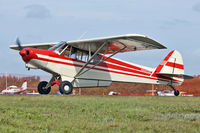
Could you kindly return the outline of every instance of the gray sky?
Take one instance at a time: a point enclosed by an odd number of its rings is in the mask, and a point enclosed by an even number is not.
[[[171,50],[175,49],[182,53],[185,67],[185,73],[188,74],[195,75],[200,74],[200,0],[167,0],[163,1],[159,0],[85,0],[81,1],[73,0],[19,0],[0,0],[0,47],[1,45],[0,56],[1,63],[0,67],[1,73],[12,73],[31,74],[48,75],[41,71],[37,70],[26,71],[24,63],[18,53],[18,51],[10,50],[8,46],[14,44],[17,36],[19,37],[22,43],[28,43],[51,42],[75,40],[79,38],[82,34],[86,32],[82,39],[86,39],[96,37],[102,37],[126,34],[132,33],[143,34],[156,40],[167,47],[169,48],[165,50],[154,50],[139,52],[133,52],[115,55],[116,58],[151,67],[156,67]]]

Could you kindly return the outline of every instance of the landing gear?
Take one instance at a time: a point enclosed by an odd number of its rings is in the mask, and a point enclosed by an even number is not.
[[[179,96],[180,92],[177,90],[171,85],[169,85],[174,91],[174,95],[177,96]]]
[[[70,94],[73,90],[73,87],[71,83],[67,81],[65,81],[61,82],[61,84],[59,85],[59,89],[61,93],[62,94],[66,94],[66,95]]]
[[[71,93],[72,93],[73,89],[73,85],[70,83],[72,82],[66,81],[61,82],[61,80],[59,76],[57,76],[53,75],[53,76],[49,82],[45,81],[40,82],[38,85],[38,92],[41,94],[49,94],[49,93],[51,90],[51,86],[55,85],[56,83],[59,87],[59,91],[60,89],[61,94],[65,94],[67,95]]]
[[[175,90],[174,93],[175,96],[178,96],[179,95],[179,91],[177,90]]]
[[[46,88],[46,87],[48,83],[48,82],[45,81],[41,81],[38,85],[38,92],[41,94],[49,94],[50,90],[51,92],[51,87]]]

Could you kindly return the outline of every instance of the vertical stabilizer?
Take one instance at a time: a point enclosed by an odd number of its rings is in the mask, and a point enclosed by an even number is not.
[[[21,87],[23,89],[21,90],[26,90],[27,88],[27,81],[25,80]]]
[[[183,60],[181,54],[176,50],[172,50],[174,51],[171,51],[159,65],[156,69],[156,74],[161,74],[176,75],[184,75],[184,69]]]

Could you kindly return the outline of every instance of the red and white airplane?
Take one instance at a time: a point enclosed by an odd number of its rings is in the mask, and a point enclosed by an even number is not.
[[[27,81],[25,80],[21,87],[21,88],[16,87],[18,86],[13,85],[8,87],[4,90],[2,90],[2,92],[0,94],[21,94],[25,93],[25,92],[27,89]]]
[[[66,41],[58,43],[45,43],[33,44],[21,45],[19,39],[16,40],[17,45],[10,46],[11,49],[20,50],[20,54],[25,63],[28,69],[42,69],[42,70],[52,74],[52,79],[48,82],[44,81],[40,82],[38,86],[38,90],[40,94],[48,94],[54,84],[57,84],[61,93],[64,94],[70,94],[74,87],[97,87],[108,86],[114,81],[138,83],[158,84],[162,84],[170,86],[174,90],[174,94],[178,96],[180,92],[173,87],[181,84],[184,80],[184,69],[182,57],[178,51],[174,50],[169,53],[157,68],[151,68],[119,60],[111,57],[118,53],[143,50],[160,49],[167,48],[154,40],[145,36],[136,34],[129,34],[127,35],[116,36],[101,38],[84,40],[72,41]]]

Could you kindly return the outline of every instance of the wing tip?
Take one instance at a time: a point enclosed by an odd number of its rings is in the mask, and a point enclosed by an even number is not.
[[[167,49],[167,47],[163,45],[162,46],[161,50],[162,49]]]
[[[18,50],[18,46],[16,45],[10,45],[9,48],[14,50]]]
[[[130,37],[140,37],[145,38],[149,40],[153,41],[153,43],[157,43],[155,44],[159,45],[158,49],[167,49],[167,47],[163,45],[154,39],[144,35],[140,34],[127,34],[123,36]]]

